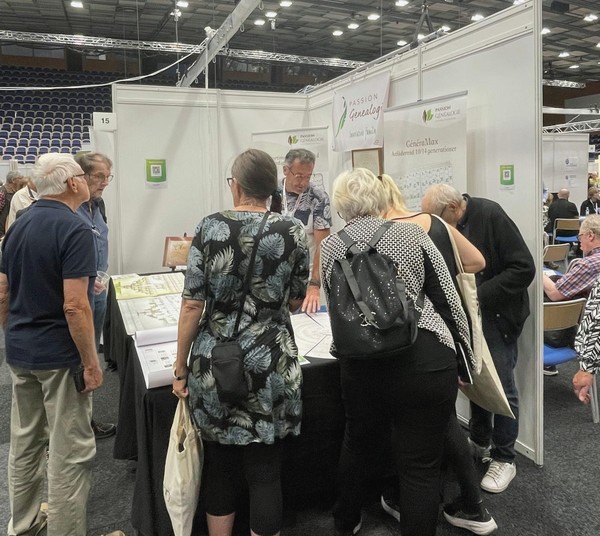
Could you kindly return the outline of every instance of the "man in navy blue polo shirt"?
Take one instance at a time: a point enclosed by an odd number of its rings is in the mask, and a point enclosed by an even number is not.
[[[11,437],[8,474],[11,515],[7,535],[37,534],[47,521],[49,536],[86,534],[86,506],[90,485],[91,464],[96,452],[94,435],[91,427],[92,401],[91,392],[102,384],[103,377],[94,342],[91,302],[96,272],[96,252],[92,231],[74,212],[89,196],[89,190],[80,166],[68,154],[45,154],[38,159],[32,176],[41,199],[11,226],[3,242],[0,266],[0,320],[5,330],[6,356],[12,379]],[[48,443],[48,518],[40,511]],[[76,369],[82,366],[85,386],[79,393],[74,378]]]

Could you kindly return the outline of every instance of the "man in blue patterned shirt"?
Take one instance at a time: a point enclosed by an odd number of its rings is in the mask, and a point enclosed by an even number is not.
[[[304,224],[309,240],[311,259],[311,273],[305,299],[302,305],[302,311],[315,312],[320,308],[320,291],[321,283],[319,274],[320,252],[321,241],[330,234],[330,229],[332,224],[331,215],[330,200],[322,185],[317,185],[316,181],[312,180],[316,157],[314,153],[305,149],[292,149],[286,155],[283,168],[284,178],[282,182],[282,213],[294,216]]]

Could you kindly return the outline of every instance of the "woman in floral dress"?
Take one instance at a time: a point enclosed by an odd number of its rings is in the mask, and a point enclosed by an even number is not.
[[[252,535],[270,536],[279,534],[282,514],[280,471],[282,454],[280,438],[300,434],[302,375],[290,323],[289,311],[297,309],[304,299],[309,271],[309,260],[306,236],[302,223],[292,217],[270,212],[259,241],[248,292],[242,305],[244,280],[257,233],[267,210],[267,200],[272,196],[271,209],[278,205],[276,164],[264,151],[250,149],[235,158],[229,182],[235,209],[222,211],[203,218],[197,227],[189,254],[178,331],[178,347],[173,386],[176,395],[189,398],[192,415],[204,441],[206,466],[203,483],[210,536],[229,536],[232,531],[240,482],[246,480],[250,496],[250,526]],[[232,336],[239,309],[244,305],[237,339],[244,353],[244,372],[249,388],[247,399],[235,406],[220,403],[212,372],[211,353],[215,344]]]

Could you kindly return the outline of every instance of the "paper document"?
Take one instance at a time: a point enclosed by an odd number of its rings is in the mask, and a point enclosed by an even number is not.
[[[173,381],[173,373],[172,365],[175,360],[177,347],[177,326],[152,330],[150,331],[140,331],[135,334],[134,341],[138,357],[147,389],[168,385]]]
[[[332,341],[331,331],[328,312],[323,313],[309,314],[303,313],[291,315],[291,320],[294,332],[295,339],[298,349],[298,355],[301,356],[314,358],[335,359],[329,352]]]
[[[117,275],[112,277],[116,298],[118,300],[126,300],[136,298],[142,298],[173,294],[181,294],[183,290],[184,276],[181,272],[174,272],[170,273],[166,273],[143,276],[136,274]]]
[[[181,304],[181,296],[178,294],[160,296],[127,300],[122,300],[118,302],[119,307],[127,334],[132,335],[138,331],[142,331],[173,326],[177,326]]]

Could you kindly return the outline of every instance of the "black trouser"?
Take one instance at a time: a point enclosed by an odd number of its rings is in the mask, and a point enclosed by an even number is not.
[[[204,441],[206,468],[204,474],[203,489],[207,514],[215,516],[223,516],[236,512],[237,495],[241,486],[241,479],[244,478],[248,485],[250,501],[250,528],[257,534],[264,536],[272,536],[280,530],[282,517],[281,469],[282,453],[282,445],[279,441],[272,445],[254,443],[244,446],[223,445]]]
[[[454,352],[437,341],[434,334],[421,329],[416,343],[410,350],[392,358],[364,360],[340,360],[342,394],[346,413],[346,426],[339,467],[339,497],[334,508],[336,527],[349,530],[358,523],[362,501],[362,485],[367,455],[380,431],[392,423],[396,437],[395,446],[400,488],[401,531],[403,536],[431,536],[435,534],[440,500],[439,491],[440,468],[443,451],[444,439],[457,394],[457,377],[456,368],[434,372],[414,373],[414,364],[422,351],[434,351],[439,353],[441,362],[455,363]]]

